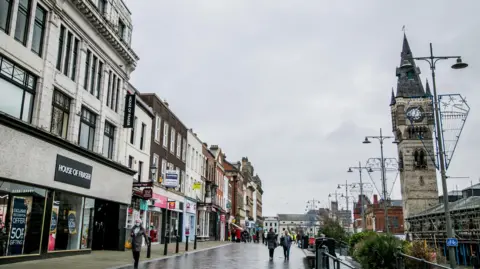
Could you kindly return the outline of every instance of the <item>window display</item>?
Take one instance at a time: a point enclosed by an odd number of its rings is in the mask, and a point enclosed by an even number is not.
[[[94,220],[93,222],[94,217],[95,199],[87,198],[85,198],[83,214],[82,236],[81,243],[81,249],[91,249],[92,240],[93,226]]]
[[[0,181],[0,256],[11,256],[33,254],[39,254],[40,250],[40,245],[44,214],[46,190],[44,189],[4,181]]]
[[[69,250],[78,250],[80,247],[81,231],[80,220],[83,214],[84,199],[83,197],[60,191],[55,191],[52,209],[52,215],[50,227],[50,233],[49,238],[48,251]]]

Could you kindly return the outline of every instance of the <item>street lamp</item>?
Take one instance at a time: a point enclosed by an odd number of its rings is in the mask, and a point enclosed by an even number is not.
[[[380,130],[380,135],[378,136],[366,136],[364,142],[362,143],[367,144],[371,143],[369,139],[369,138],[378,139],[380,143],[381,159],[381,173],[382,189],[384,200],[384,210],[386,231],[388,234],[389,230],[388,214],[387,197],[387,188],[386,184],[385,167],[383,152],[383,144],[384,140],[388,139],[392,139],[395,137],[389,136],[383,136],[381,127]]]
[[[359,172],[360,184],[359,182],[360,188],[360,204],[361,208],[362,224],[362,230],[364,230],[365,232],[366,226],[366,218],[364,210],[364,197],[363,188],[365,183],[362,182],[362,170],[366,170],[370,173],[373,172],[372,168],[370,167],[362,166],[360,161],[359,166],[355,167],[349,167],[348,171],[346,172],[351,173],[354,171],[352,169],[358,170]],[[367,138],[364,142],[370,143]],[[356,186],[354,185],[356,184],[351,184],[352,187]]]
[[[441,122],[436,86],[435,74],[436,64],[439,60],[456,59],[456,63],[451,66],[452,69],[462,69],[468,67],[468,64],[462,62],[461,56],[433,56],[433,50],[432,43],[430,43],[430,56],[424,57],[412,57],[409,59],[418,60],[423,60],[429,63],[431,71],[433,86],[433,92],[434,122],[436,128],[438,155],[439,153],[440,170],[444,203],[444,207],[446,223],[447,237],[452,238],[454,237],[450,215],[449,207],[447,183],[446,168],[443,136]],[[456,262],[455,248],[451,246],[449,247],[449,261],[451,268],[455,268]],[[401,68],[403,68],[402,64]]]
[[[154,174],[156,178],[156,174],[157,168],[156,166],[152,164],[150,167],[150,181],[153,181],[151,182],[155,181]]]

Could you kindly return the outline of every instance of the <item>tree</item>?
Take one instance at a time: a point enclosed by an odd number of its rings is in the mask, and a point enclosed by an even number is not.
[[[324,220],[323,226],[319,231],[318,235],[324,234],[327,238],[332,238],[338,241],[346,241],[347,239],[347,234],[343,227],[339,224],[339,222],[327,217]]]

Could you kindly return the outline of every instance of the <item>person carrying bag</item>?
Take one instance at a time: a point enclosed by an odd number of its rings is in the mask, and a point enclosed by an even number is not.
[[[142,240],[144,237],[146,244],[150,244],[150,242],[145,230],[141,225],[142,221],[141,219],[136,219],[135,224],[132,228],[131,235],[130,247],[132,250],[132,252],[134,260],[134,269],[138,269],[140,254],[142,246]],[[126,244],[126,248],[129,242],[127,240]]]

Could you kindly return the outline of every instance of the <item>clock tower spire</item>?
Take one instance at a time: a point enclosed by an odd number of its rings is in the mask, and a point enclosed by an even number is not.
[[[399,163],[401,191],[403,203],[404,217],[406,219],[415,215],[437,204],[438,202],[438,190],[436,178],[436,171],[433,139],[434,137],[433,113],[432,100],[429,88],[427,83],[427,93],[425,91],[420,78],[420,70],[416,65],[406,36],[404,34],[401,56],[400,67],[396,67],[397,84],[396,95],[392,94],[392,98],[390,104],[392,119],[392,130],[398,143],[398,157]],[[409,225],[406,221],[406,230],[409,231]]]

